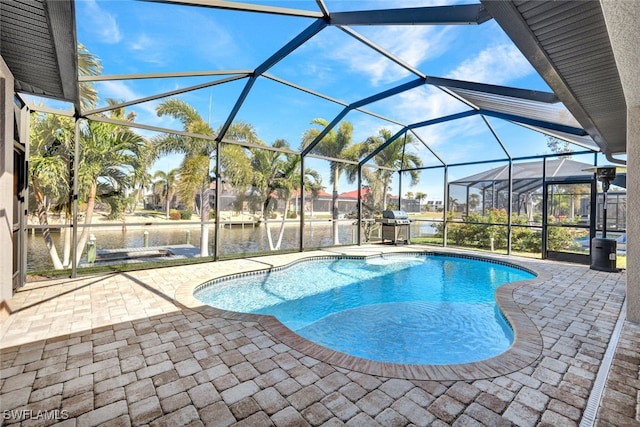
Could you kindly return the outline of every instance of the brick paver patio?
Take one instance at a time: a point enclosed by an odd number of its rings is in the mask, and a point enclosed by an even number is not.
[[[599,368],[623,304],[626,274],[597,272],[578,265],[513,258],[509,260],[544,273],[545,279],[522,285],[513,292],[513,299],[541,333],[543,346],[541,355],[525,367],[501,376],[459,381],[414,380],[377,376],[335,366],[290,347],[268,331],[263,322],[238,319],[208,307],[188,307],[175,293],[223,275],[283,264],[312,253],[246,259],[94,277],[33,283],[18,291],[10,305],[14,313],[0,327],[0,407],[5,425],[127,425],[298,426],[308,425],[391,426],[418,425],[490,426],[513,425],[575,426],[581,422]],[[595,424],[606,426],[639,426],[640,354],[640,325],[625,323]],[[372,254],[384,251],[421,250],[420,245],[403,248],[368,246],[320,251],[315,254]]]

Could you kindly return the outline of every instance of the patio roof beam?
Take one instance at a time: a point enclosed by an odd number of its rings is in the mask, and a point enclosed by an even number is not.
[[[222,140],[231,125],[242,105],[246,99],[252,87],[256,80],[256,76],[251,76],[246,83],[242,91],[228,116],[226,121],[221,127],[218,140]]]
[[[407,132],[408,128],[405,127],[399,131],[378,147],[371,153],[364,158],[360,162],[361,166],[365,164],[374,157],[381,151],[389,145],[399,137]]]
[[[245,76],[253,73],[253,70],[218,70],[216,71],[201,71],[179,72],[155,73],[132,74],[116,75],[93,75],[79,76],[78,78],[79,82],[113,81],[122,80],[129,80],[163,78],[201,77],[204,76],[229,75],[241,75]]]
[[[269,79],[293,88],[328,101],[345,107],[349,105],[347,102],[336,99],[310,89],[288,81],[272,75],[268,73],[265,73],[261,76]],[[399,122],[395,120],[361,108],[356,108],[355,110],[363,113],[380,119],[399,126],[405,126],[404,124]]]
[[[141,129],[162,133],[174,134],[191,138],[208,140],[213,141],[218,141],[218,136],[212,136],[177,130],[142,124],[140,123],[113,119],[98,115],[83,117],[88,120]],[[220,142],[227,144],[270,151],[286,153],[287,154],[299,155],[301,153],[294,150],[264,145],[260,145],[242,141],[229,140],[224,138],[219,141]]]
[[[369,47],[378,53],[415,75],[421,78],[426,78],[426,75],[416,68],[412,66],[408,63],[392,54],[360,34],[352,30],[351,28],[342,26],[338,26],[341,30],[348,34],[363,44]]]
[[[437,77],[427,76],[425,78],[427,84],[455,89],[463,89],[486,93],[514,98],[523,99],[551,104],[559,102],[558,98],[554,93],[516,88],[504,86],[480,83]]]
[[[472,24],[479,25],[493,18],[482,4],[469,4],[467,5],[443,6],[375,10],[340,12],[330,13],[331,25],[349,25],[353,26],[362,25],[468,25]]]
[[[302,156],[305,156],[310,153],[321,140],[344,118],[351,109],[352,108],[346,107],[319,133],[313,141],[311,141],[307,147],[302,150]]]
[[[422,85],[424,84],[424,80],[419,78],[374,95],[351,104],[342,110],[332,121],[328,126],[323,129],[309,145],[302,151],[302,155],[305,156],[312,151],[315,147],[339,122],[343,118],[352,110],[357,110],[363,106],[386,98]]]
[[[512,157],[497,134],[494,128],[484,115],[481,115],[481,117],[484,122],[498,143],[506,155],[511,159]]]
[[[347,164],[358,165],[358,161],[347,160],[345,159],[340,159],[332,157],[319,155],[315,154],[309,154],[305,157],[307,157],[334,162],[346,163]]]
[[[424,127],[437,124],[459,119],[472,116],[478,114],[478,111],[474,110],[469,110],[464,112],[463,112],[441,117],[439,118],[417,123],[407,126],[407,129],[411,131],[423,144],[444,166],[450,166],[427,145],[413,130],[420,127]],[[409,169],[402,169],[398,172],[403,172],[417,170],[421,170],[421,168],[411,168]]]
[[[377,165],[369,165],[365,164],[361,167],[372,169],[385,170],[393,172],[401,172],[397,170],[397,169],[389,167]]]
[[[147,97],[121,103],[88,111],[83,113],[84,116],[96,114],[103,112],[125,107],[172,96],[205,88],[241,79],[247,77],[246,75],[238,75],[197,85],[184,88]]]
[[[372,96],[365,98],[350,105],[350,109],[356,109],[361,107],[398,94],[411,89],[424,85],[424,79],[418,78],[390,89],[381,92]]]
[[[514,122],[514,124],[518,125],[527,129],[529,129],[539,133],[543,133],[545,135],[551,136],[581,147],[581,148],[591,150],[592,153],[600,151],[599,147],[595,148],[587,143],[582,143],[578,141],[572,140],[556,132],[546,129],[542,129],[538,127],[527,124]]]
[[[162,133],[166,133],[178,135],[192,138],[216,141],[216,137],[198,134],[195,133],[177,130],[142,124],[137,122],[133,122],[122,120],[118,120],[106,117],[102,115],[92,115],[88,116],[84,116],[83,119],[89,120],[134,128],[147,130]]]
[[[255,75],[257,76],[261,75],[303,44],[314,36],[327,26],[327,24],[323,19],[318,19],[310,25],[261,64],[255,69]]]
[[[542,187],[542,181],[540,177],[536,179],[517,179],[518,183],[523,180],[522,185],[517,185],[519,186],[514,185],[513,191],[520,194],[529,192],[534,189],[538,187]]]
[[[506,113],[483,109],[479,109],[478,113],[489,116],[511,121],[559,131],[574,135],[583,136],[589,135],[584,129],[545,121],[522,116],[513,114]]]
[[[437,160],[441,162],[443,166],[447,164],[446,163],[428,144],[413,130],[415,129],[410,129],[411,133],[415,136],[432,155],[437,158]]]
[[[520,157],[516,157],[510,160],[515,161],[533,160],[552,158],[589,154],[593,155],[593,151],[579,151],[581,152],[561,153],[525,156]],[[414,168],[403,169],[398,172],[416,171],[439,168],[444,167],[451,167],[472,165],[477,164],[501,162],[508,162],[510,159],[496,159],[494,160],[486,160],[468,163],[460,163],[438,166],[430,166]],[[456,181],[452,181],[451,183],[456,183]]]
[[[322,18],[323,16],[321,12],[287,8],[254,4],[216,0],[143,0],[143,1],[174,4],[188,6],[192,6],[242,11],[291,16],[313,18]]]
[[[45,105],[41,105],[33,104],[24,99],[22,100],[29,109],[30,111],[37,112],[52,114],[57,115],[68,117],[75,117],[75,113],[70,110],[62,110],[54,108],[49,107]]]
[[[273,146],[261,145],[248,142],[244,141],[240,141],[225,139],[223,138],[220,142],[225,144],[241,146],[246,148],[250,148],[268,151],[278,152],[283,153],[297,155],[300,153],[290,149],[274,147]]]
[[[263,73],[262,76],[263,77],[282,84],[317,97],[336,104],[341,105],[344,107],[348,106],[348,103],[331,97],[313,90],[275,76],[269,73]]]
[[[451,164],[440,166],[432,166],[412,168],[403,169],[398,172],[405,172],[418,171],[436,168],[445,167],[449,168],[453,167],[462,166],[467,166],[487,163],[506,162],[510,160],[507,158],[503,159],[485,160],[480,161],[460,163],[455,164]],[[453,182],[448,183],[453,185]]]
[[[468,117],[478,114],[478,111],[474,110],[468,110],[463,112],[425,121],[412,124],[407,127],[410,129],[414,129],[428,126],[437,124]]]
[[[326,22],[321,19],[317,19],[289,42],[272,55],[255,69],[254,73],[250,78],[235,103],[225,122],[222,126],[218,137],[223,138],[231,125],[242,105],[246,99],[258,76],[262,75],[270,68],[286,57],[286,56],[326,27]]]
[[[329,15],[329,11],[324,2],[324,0],[315,0],[316,4],[322,13],[324,17],[328,17]]]
[[[553,158],[558,157],[572,156],[588,154],[592,155],[595,153],[592,151],[578,151],[580,152],[560,153],[551,154],[537,155],[525,156],[512,159],[515,161],[530,160]]]

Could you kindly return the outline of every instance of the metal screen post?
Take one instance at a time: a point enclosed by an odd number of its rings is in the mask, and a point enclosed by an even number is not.
[[[215,197],[215,205],[214,210],[215,214],[214,223],[215,232],[214,239],[214,251],[213,256],[215,261],[219,260],[220,234],[220,188],[222,181],[220,174],[221,166],[222,146],[222,142],[218,141],[216,145],[216,157],[215,174],[216,178]]]
[[[512,239],[512,205],[513,201],[512,197],[513,187],[513,161],[511,158],[509,161],[509,175],[508,194],[507,221],[507,255],[511,255]]]
[[[542,228],[541,245],[542,259],[547,259],[547,244],[548,222],[547,214],[548,206],[548,194],[546,180],[546,162],[547,158],[545,156],[543,159],[542,182],[543,190],[542,211]]]
[[[300,228],[299,247],[299,251],[302,252],[304,251],[304,227],[305,223],[304,218],[305,213],[304,209],[305,199],[305,189],[304,185],[305,167],[305,156],[300,153],[300,166],[301,170],[300,187]],[[313,198],[311,202],[313,204]]]
[[[76,116],[74,126],[74,138],[73,181],[72,185],[73,189],[72,194],[73,211],[72,228],[72,239],[73,243],[72,258],[72,265],[71,278],[77,277],[78,240],[78,224],[77,220],[78,214],[78,169],[79,151],[79,120]]]
[[[357,221],[358,225],[357,230],[357,245],[361,247],[362,239],[362,229],[363,225],[362,220],[362,209],[363,205],[362,200],[362,165],[360,164],[358,165],[357,174],[358,191],[357,194],[358,199],[357,206],[357,213],[358,211]]]
[[[398,186],[398,205],[397,209],[400,210],[402,210],[402,171],[398,171],[399,176],[398,181],[399,179]]]
[[[448,180],[448,166],[444,165],[444,203],[443,216],[443,246],[446,247],[447,245],[447,231],[448,223],[447,221],[449,201]]]

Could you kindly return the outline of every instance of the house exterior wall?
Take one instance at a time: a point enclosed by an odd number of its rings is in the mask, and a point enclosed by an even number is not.
[[[628,215],[627,222],[627,296],[627,319],[633,322],[640,323],[640,261],[640,241],[640,215]],[[627,121],[627,168],[629,172],[627,176],[627,206],[628,212],[640,212],[640,174],[636,172],[640,170],[640,106],[628,108]]]
[[[13,250],[6,250],[13,247],[13,226],[14,222],[13,213],[14,174],[13,125],[13,115],[14,79],[4,60],[0,56],[0,106],[0,130],[1,134],[0,147],[0,246],[4,250],[0,251],[0,321],[4,320],[9,314],[8,302],[12,296],[13,256]]]

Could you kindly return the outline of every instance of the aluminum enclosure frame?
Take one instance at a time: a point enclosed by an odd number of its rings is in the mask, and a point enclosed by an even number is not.
[[[359,162],[359,177],[361,168],[392,142],[406,133],[418,128],[476,115],[481,117],[505,152],[511,167],[513,162],[521,159],[511,157],[485,117],[495,117],[553,136],[575,143],[572,137],[579,138],[585,148],[594,153],[602,149],[606,153],[611,152],[606,147],[606,139],[599,134],[593,137],[593,129],[575,125],[584,121],[580,112],[574,114],[578,120],[572,122],[545,120],[536,115],[525,114],[527,110],[550,105],[559,106],[563,91],[543,92],[427,76],[409,66],[401,60],[346,26],[371,25],[451,25],[470,24],[479,25],[494,17],[498,18],[503,16],[493,3],[486,1],[482,4],[371,11],[343,12],[330,13],[322,1],[317,1],[319,12],[219,1],[189,0],[156,1],[160,3],[171,3],[194,7],[206,7],[235,10],[250,13],[262,13],[311,18],[315,21],[253,70],[226,71],[234,76],[181,90],[180,93],[237,80],[247,79],[245,86],[215,140],[219,144],[236,143],[225,140],[225,134],[257,80],[263,77],[342,105],[343,109],[308,147],[296,154],[300,155],[303,169],[305,157],[314,157],[313,149],[350,111],[361,111],[375,116],[363,109],[367,105],[385,98],[399,94],[423,85],[433,86],[467,105],[469,110],[456,114],[416,123],[401,123],[388,119],[390,123],[402,125],[402,129],[371,154]],[[322,30],[331,26],[338,27],[358,41],[375,50],[416,75],[416,79],[351,103],[341,101],[285,81],[267,73],[270,68]],[[172,95],[176,93],[161,94],[91,111],[81,111],[77,104],[77,119],[108,120],[99,115],[107,111]],[[140,75],[81,77],[82,82],[168,77],[184,75],[189,73],[153,73]],[[428,143],[417,138],[442,164],[446,186],[447,180],[447,169],[456,164],[447,164]],[[518,105],[512,109],[492,108],[488,105],[479,105],[481,99],[490,100],[492,104]],[[139,127],[179,135],[179,131],[129,123],[131,127]],[[220,75],[221,71],[207,72],[191,72],[190,75]],[[304,183],[301,183],[301,203],[304,204]],[[74,217],[74,228],[77,228],[77,206]],[[214,250],[214,258],[218,258],[217,243]],[[219,226],[219,215],[216,215],[215,227]],[[220,177],[218,164],[215,177]],[[305,249],[301,238],[300,251]],[[400,175],[410,169],[400,169]],[[571,102],[566,101],[572,113]],[[259,148],[269,150],[270,146]],[[361,209],[357,214],[361,219]],[[304,228],[304,218],[300,226]]]

